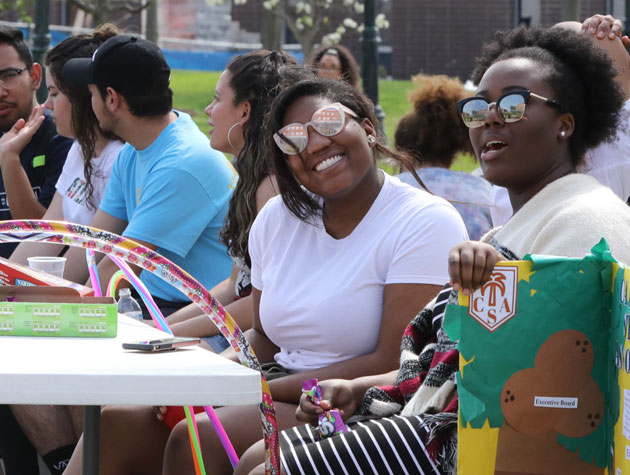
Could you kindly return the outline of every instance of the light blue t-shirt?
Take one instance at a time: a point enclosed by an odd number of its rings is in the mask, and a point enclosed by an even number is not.
[[[113,166],[110,179],[100,206],[103,212],[129,222],[122,236],[147,242],[157,246],[157,251],[187,271],[209,290],[230,275],[232,262],[219,238],[237,176],[236,172],[223,154],[211,148],[208,139],[193,122],[188,114],[177,112],[178,119],[166,127],[152,144],[140,152],[128,143],[124,146]],[[143,271],[140,277],[152,295],[170,301],[187,301],[186,297],[174,287],[151,273]]]

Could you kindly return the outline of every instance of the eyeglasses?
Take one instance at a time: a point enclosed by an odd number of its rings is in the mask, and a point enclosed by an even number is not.
[[[501,95],[496,102],[490,103],[483,97],[479,96],[472,97],[461,100],[457,103],[463,121],[466,126],[470,128],[476,128],[483,125],[488,115],[491,106],[495,105],[498,113],[504,122],[509,123],[517,122],[523,118],[526,106],[531,98],[535,98],[544,101],[551,106],[560,108],[559,103],[553,99],[549,99],[526,90],[508,91]]]
[[[0,87],[4,87],[6,89],[10,89],[16,87],[18,84],[18,79],[21,73],[29,69],[27,68],[7,68],[0,71]]]
[[[21,73],[29,68],[7,68],[0,71],[0,87],[7,89],[11,89],[17,86],[19,82],[18,79]]]
[[[339,134],[343,129],[345,125],[345,113],[356,118],[357,116],[354,112],[342,104],[337,102],[321,108],[314,112],[310,121],[304,124],[300,123],[292,123],[285,126],[273,135],[274,140],[279,149],[284,153],[288,155],[293,155],[301,153],[307,146],[309,138],[308,135],[308,126],[311,126],[318,134],[329,137]]]

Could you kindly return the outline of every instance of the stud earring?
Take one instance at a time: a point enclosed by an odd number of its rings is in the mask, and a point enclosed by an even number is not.
[[[372,135],[368,135],[367,138],[368,144],[373,145],[376,143],[376,137],[375,137]]]
[[[564,130],[560,132],[560,136],[564,138],[566,135],[566,130],[565,132]]]

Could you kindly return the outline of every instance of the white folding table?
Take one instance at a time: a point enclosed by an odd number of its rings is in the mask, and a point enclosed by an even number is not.
[[[0,404],[49,404],[86,406],[84,425],[84,475],[98,474],[98,455],[100,406],[112,404],[139,405],[243,405],[260,403],[262,397],[260,373],[198,347],[187,347],[172,351],[152,353],[123,350],[121,343],[162,338],[169,335],[119,314],[117,338],[5,337],[0,338]]]

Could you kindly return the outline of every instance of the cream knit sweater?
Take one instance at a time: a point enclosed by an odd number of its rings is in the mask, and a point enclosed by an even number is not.
[[[571,174],[557,180],[548,185],[530,200],[500,228],[494,232],[492,237],[501,245],[505,247],[521,258],[526,254],[542,254],[581,258],[605,236],[614,258],[630,266],[630,208],[609,189],[590,176],[582,174]]]

